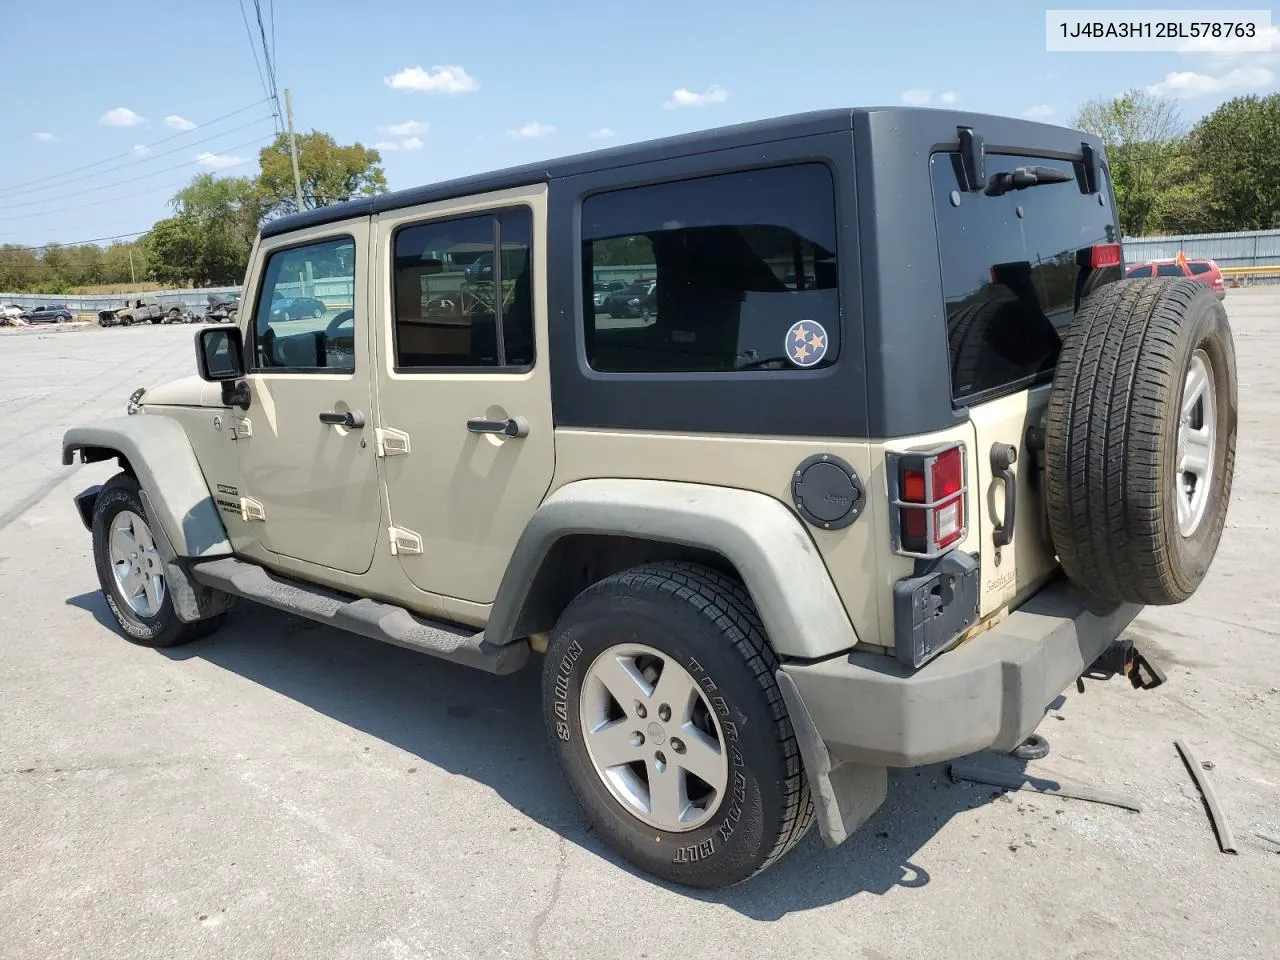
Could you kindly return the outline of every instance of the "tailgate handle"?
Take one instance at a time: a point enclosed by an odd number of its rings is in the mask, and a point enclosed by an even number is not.
[[[990,460],[993,478],[1003,483],[1005,496],[1004,522],[995,526],[993,532],[994,545],[998,548],[1012,544],[1016,515],[1016,481],[1011,468],[1017,457],[1017,449],[1014,445],[997,442],[992,445],[990,452]]]

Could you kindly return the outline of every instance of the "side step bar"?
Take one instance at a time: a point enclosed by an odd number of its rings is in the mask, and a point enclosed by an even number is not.
[[[524,640],[500,646],[486,643],[483,632],[475,633],[466,628],[427,619],[400,607],[366,598],[352,599],[333,591],[288,579],[256,565],[233,558],[222,558],[191,564],[191,574],[198,582],[221,591],[363,636],[393,644],[496,674],[513,673],[527,662],[530,649]]]

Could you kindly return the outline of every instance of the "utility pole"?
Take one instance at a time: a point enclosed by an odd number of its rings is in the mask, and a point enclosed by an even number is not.
[[[285,100],[289,142],[296,197],[297,209],[300,213],[304,209],[298,162],[297,151],[294,131],[291,95],[291,89],[285,88]]]
[[[136,276],[134,268],[134,263],[132,255],[132,249],[130,245],[127,249],[129,259],[131,274],[131,283],[136,286]]]

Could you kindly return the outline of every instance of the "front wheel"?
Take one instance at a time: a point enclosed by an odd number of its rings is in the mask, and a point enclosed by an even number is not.
[[[221,625],[224,615],[219,614],[205,620],[188,623],[177,619],[166,583],[163,560],[160,556],[140,498],[138,481],[130,474],[120,473],[104,485],[95,504],[92,528],[94,559],[101,587],[109,608],[126,636],[137,644],[153,647],[170,647],[208,636]]]
[[[774,678],[777,662],[750,599],[740,583],[706,567],[685,563],[665,563],[625,570],[586,589],[565,610],[548,645],[543,675],[544,710],[555,754],[571,786],[593,824],[617,853],[657,877],[694,887],[715,888],[742,882],[774,863],[803,837],[813,821],[813,808],[794,734]]]

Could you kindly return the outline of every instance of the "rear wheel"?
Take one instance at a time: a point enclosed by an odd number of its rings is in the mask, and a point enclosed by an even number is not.
[[[1215,555],[1225,521],[1233,479],[1237,418],[1237,383],[1234,345],[1224,308],[1205,284],[1185,279],[1141,279],[1110,283],[1087,299],[1066,333],[1049,403],[1045,443],[1049,523],[1055,547],[1067,576],[1104,598],[1147,604],[1177,604],[1195,593]]]
[[[135,643],[153,647],[169,647],[199,639],[213,633],[223,622],[224,614],[191,623],[182,622],[175,614],[165,578],[164,567],[140,497],[137,479],[122,472],[104,485],[96,501],[92,525],[94,558],[101,587],[110,609],[125,635]]]
[[[667,563],[626,570],[587,588],[564,612],[548,647],[543,677],[544,708],[553,746],[566,777],[594,825],[617,852],[641,868],[667,880],[698,887],[722,887],[743,881],[769,866],[798,842],[813,822],[813,809],[794,734],[773,675],[778,663],[743,585],[703,566]]]

